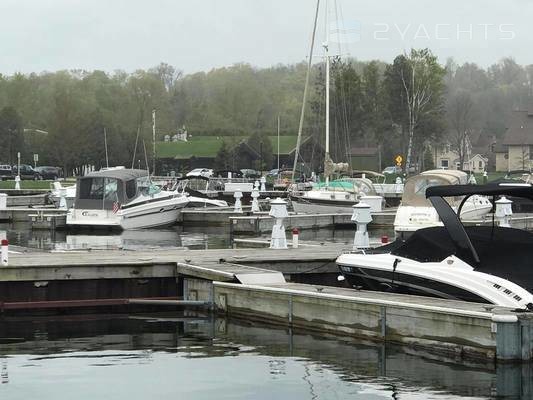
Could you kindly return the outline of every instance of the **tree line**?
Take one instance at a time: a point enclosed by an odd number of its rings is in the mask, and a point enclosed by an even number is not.
[[[67,171],[80,171],[83,165],[90,164],[99,167],[105,164],[104,127],[107,134],[109,161],[111,165],[145,165],[144,148],[151,166],[152,110],[156,110],[158,140],[185,125],[190,135],[246,136],[263,137],[276,134],[279,115],[282,135],[293,135],[297,133],[306,69],[305,63],[258,68],[244,63],[186,75],[176,67],[162,63],[156,67],[131,73],[75,70],[26,74],[0,75],[0,162],[15,164],[17,151],[22,153],[22,162],[31,163],[34,153],[39,154],[39,164],[61,166]],[[527,107],[533,91],[533,66],[521,66],[509,57],[485,69],[471,62],[459,65],[450,59],[441,64],[429,49],[421,49],[400,55],[390,64],[379,61],[332,60],[331,110],[332,153],[340,161],[348,157],[351,147],[380,145],[384,158],[391,159],[396,152],[408,155],[412,164],[422,163],[424,151],[429,143],[438,142],[446,133],[459,151],[465,143],[465,132],[479,131],[486,135],[503,136],[511,110]],[[303,134],[323,142],[324,120],[324,66],[316,63],[312,71],[312,85]]]

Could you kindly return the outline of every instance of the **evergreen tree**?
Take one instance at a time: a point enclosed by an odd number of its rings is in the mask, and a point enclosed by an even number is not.
[[[24,147],[23,127],[21,115],[12,107],[4,107],[0,112],[0,143],[2,144],[0,147],[0,161],[9,163],[10,164],[15,164],[17,160],[17,152],[23,153]]]
[[[231,165],[231,161],[230,152],[228,149],[225,141],[223,141],[221,146],[217,153],[217,154],[214,160],[214,166],[215,170],[229,170]]]
[[[270,170],[273,164],[274,157],[273,152],[272,144],[268,136],[256,132],[250,136],[247,141],[248,146],[256,152],[258,157],[256,164],[256,168],[261,171]]]

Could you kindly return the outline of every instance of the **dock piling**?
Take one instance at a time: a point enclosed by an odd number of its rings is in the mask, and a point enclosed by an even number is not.
[[[242,207],[241,199],[243,196],[242,192],[240,191],[235,191],[234,196],[235,201],[234,208],[234,212],[237,213],[241,213],[243,212]]]
[[[285,201],[280,198],[271,201],[271,209],[269,213],[271,217],[275,218],[275,223],[272,229],[270,248],[275,249],[287,249],[287,243],[285,233],[285,228],[283,222],[284,218],[288,217],[287,204]]]
[[[367,226],[371,221],[372,223],[371,209],[370,205],[360,202],[353,206],[353,214],[351,220],[355,222],[357,226],[357,229],[354,237],[353,250],[362,249],[366,249],[370,247]]]

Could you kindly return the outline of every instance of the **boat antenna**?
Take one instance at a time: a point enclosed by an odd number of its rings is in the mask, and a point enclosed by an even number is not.
[[[302,134],[304,117],[305,113],[307,97],[309,83],[310,73],[312,65],[313,52],[319,11],[320,0],[317,1],[315,16],[312,35],[308,61],[308,65],[306,75],[303,98],[298,131],[297,141],[295,151],[293,167],[292,174],[292,182],[294,182],[295,173],[298,160],[299,156],[299,150],[301,143],[301,138]]]
[[[144,139],[143,140],[144,153],[145,159],[146,167],[148,171],[148,175],[150,175],[150,170],[148,162],[146,147]]]
[[[134,169],[134,165],[136,156],[136,151],[139,137],[140,133],[141,125],[139,122],[138,126],[136,138],[134,150],[132,161],[132,165],[131,169]]]
[[[104,139],[105,149],[106,163],[106,167],[109,168],[108,154],[107,137],[106,129],[104,126]]]

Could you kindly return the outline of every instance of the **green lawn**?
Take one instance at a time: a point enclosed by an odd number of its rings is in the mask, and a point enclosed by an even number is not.
[[[20,183],[20,189],[50,189],[53,181],[49,180],[36,181],[30,180],[22,180]],[[4,181],[0,181],[0,189],[15,189],[15,180],[6,180]],[[64,186],[69,186],[75,183],[75,181],[63,181],[62,184]]]
[[[187,142],[157,142],[156,146],[157,158],[164,158],[187,159],[193,157],[215,157],[223,142],[229,147],[237,144],[246,139],[246,137],[237,136],[233,137],[215,136],[205,136],[201,137],[193,137]],[[287,154],[295,148],[297,136],[280,136],[280,154]],[[272,145],[273,153],[277,155],[277,136],[269,136]]]

